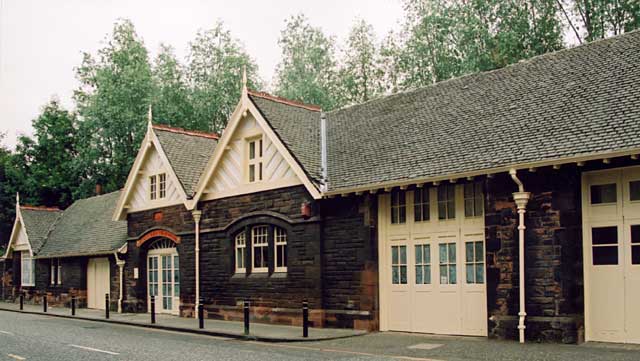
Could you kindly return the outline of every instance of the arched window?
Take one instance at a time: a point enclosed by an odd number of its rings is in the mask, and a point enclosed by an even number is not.
[[[149,246],[148,250],[155,250],[164,249],[175,248],[175,243],[172,241],[166,238],[160,238],[155,241]]]

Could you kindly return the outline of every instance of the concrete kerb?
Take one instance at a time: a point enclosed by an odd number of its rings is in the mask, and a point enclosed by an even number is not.
[[[0,307],[0,311],[28,314],[79,320],[106,323],[161,330],[210,336],[217,337],[230,338],[247,341],[256,341],[272,343],[298,343],[309,342],[326,341],[350,338],[366,335],[367,333],[326,337],[290,338],[273,337],[252,335],[237,334],[233,333],[200,329],[194,329],[154,324],[148,324],[115,320],[111,319],[104,319],[48,313],[32,311],[9,309]]]

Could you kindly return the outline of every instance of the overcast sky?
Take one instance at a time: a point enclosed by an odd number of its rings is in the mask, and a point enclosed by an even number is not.
[[[81,62],[81,51],[94,53],[102,46],[104,38],[112,29],[114,21],[119,18],[131,19],[150,52],[154,57],[161,42],[172,45],[181,59],[186,53],[188,42],[193,39],[197,30],[211,28],[218,19],[222,20],[235,37],[239,39],[257,62],[263,79],[269,82],[281,54],[277,41],[285,19],[294,14],[302,12],[308,17],[313,25],[321,27],[325,33],[336,36],[338,41],[343,42],[355,18],[361,18],[373,25],[379,37],[383,37],[389,30],[398,28],[403,14],[400,0],[234,0],[230,1],[180,0],[167,1],[113,0],[0,0],[0,132],[8,132],[4,143],[14,147],[17,134],[31,134],[31,120],[39,113],[40,107],[56,95],[66,107],[72,108],[71,95],[77,84],[73,69]]]

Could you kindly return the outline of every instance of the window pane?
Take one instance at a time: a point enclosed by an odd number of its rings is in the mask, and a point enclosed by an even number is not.
[[[391,210],[391,223],[393,224],[397,224],[398,222],[398,208],[396,207],[392,207]]]
[[[631,228],[631,243],[640,243],[640,225],[632,225]]]
[[[474,265],[472,264],[470,265],[466,265],[466,282],[467,284],[471,284],[475,282],[474,271]]]
[[[640,200],[640,181],[633,181],[629,183],[630,199],[632,201],[636,201]]]
[[[447,246],[449,247],[448,251],[449,255],[449,262],[454,263],[456,262],[456,245],[455,243],[451,243]]]
[[[469,199],[465,199],[464,201],[465,217],[473,217],[474,215],[474,202],[473,198]]]
[[[474,242],[466,242],[465,247],[466,248],[465,257],[466,262],[469,263],[474,261]]]
[[[445,244],[440,244],[439,247],[439,259],[440,263],[446,263],[447,261],[447,245]]]
[[[405,223],[406,221],[406,206],[403,204],[402,204],[399,209],[399,215],[398,219],[399,223]]]
[[[259,163],[258,164],[259,172],[258,176],[258,180],[262,180],[263,179],[262,170],[262,162],[261,162]]]
[[[454,265],[449,265],[449,283],[452,284],[456,284],[457,282],[456,266]]]
[[[640,245],[635,245],[631,247],[631,261],[633,265],[639,265],[640,263]]]
[[[617,201],[617,194],[616,185],[614,182],[613,184],[595,185],[591,185],[591,204],[614,203]]]
[[[394,284],[398,284],[399,282],[399,267],[397,266],[392,266],[392,283]]]
[[[446,265],[442,265],[439,267],[440,279],[440,284],[448,284],[448,280],[447,267]]]
[[[392,264],[398,264],[399,257],[398,256],[398,247],[396,246],[392,246]]]
[[[478,284],[484,283],[484,264],[476,264],[476,283],[480,283]]]
[[[251,160],[255,158],[255,142],[253,141],[251,142],[249,142],[249,159]]]
[[[480,241],[475,243],[475,261],[478,262],[484,262],[483,257],[483,242]]]
[[[403,284],[407,284],[407,268],[406,266],[402,266],[400,267],[401,283]]]
[[[464,197],[467,198],[473,198],[474,196],[474,192],[473,183],[468,183],[464,184]]]
[[[423,284],[422,270],[423,272],[422,266],[417,266],[415,267],[416,279],[416,284]]]
[[[441,220],[445,220],[447,217],[446,207],[446,203],[440,202],[438,202],[438,219]]]
[[[431,267],[429,266],[424,266],[424,284],[431,284]]]
[[[618,265],[618,246],[601,246],[592,248],[593,262],[594,265]]]
[[[415,263],[418,264],[422,264],[422,260],[423,256],[422,247],[421,245],[416,245],[415,248]]]
[[[400,246],[400,263],[404,265],[408,264],[407,263],[406,250],[406,246]]]
[[[416,203],[414,206],[414,220],[417,221],[422,221],[422,207],[420,204]]]
[[[255,180],[255,165],[251,164],[250,166],[249,164],[249,182],[254,182]]]
[[[617,227],[615,226],[611,226],[607,227],[596,227],[592,228],[592,244],[596,245],[611,244],[617,244],[618,240]]]
[[[431,263],[430,254],[430,245],[424,245],[423,249],[424,257],[424,262],[425,264],[429,264]]]

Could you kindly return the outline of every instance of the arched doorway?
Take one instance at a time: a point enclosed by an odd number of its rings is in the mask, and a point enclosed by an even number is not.
[[[150,297],[155,296],[156,313],[178,314],[180,302],[180,282],[179,259],[176,244],[172,241],[166,238],[159,238],[152,243],[148,248],[147,257],[147,286],[148,308],[150,312]]]

